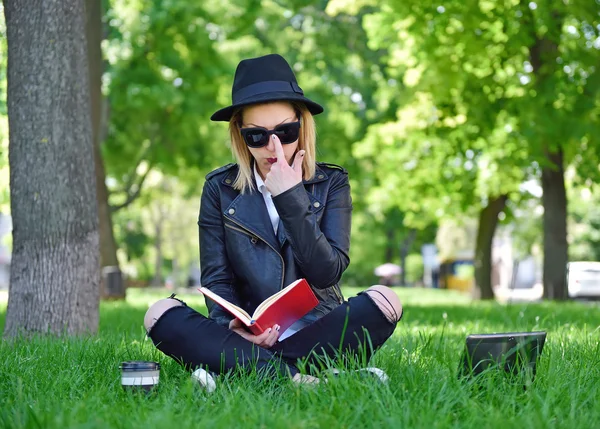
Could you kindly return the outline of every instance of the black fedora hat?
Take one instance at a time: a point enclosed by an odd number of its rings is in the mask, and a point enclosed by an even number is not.
[[[217,111],[211,117],[211,121],[229,121],[235,109],[239,107],[258,103],[276,101],[298,101],[304,103],[313,116],[323,112],[322,106],[305,97],[303,91],[299,86],[295,76],[290,66],[282,56],[275,54],[242,60],[237,67],[232,88],[232,105]]]

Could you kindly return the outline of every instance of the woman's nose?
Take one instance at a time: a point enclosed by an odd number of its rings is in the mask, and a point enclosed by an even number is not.
[[[274,144],[272,136],[269,136],[267,145],[264,147],[270,152],[274,152],[275,150],[275,144]]]

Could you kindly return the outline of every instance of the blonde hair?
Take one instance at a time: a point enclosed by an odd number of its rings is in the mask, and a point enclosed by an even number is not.
[[[243,194],[250,189],[254,190],[253,173],[253,157],[242,137],[240,129],[242,122],[243,106],[234,112],[229,123],[229,129],[233,154],[236,159],[239,168],[237,176],[233,184],[233,188],[239,191]],[[298,150],[304,150],[305,154],[303,158],[303,179],[308,180],[312,179],[315,173],[316,151],[316,128],[313,116],[303,103],[290,101],[291,106],[296,112],[301,123],[300,132],[298,143]]]

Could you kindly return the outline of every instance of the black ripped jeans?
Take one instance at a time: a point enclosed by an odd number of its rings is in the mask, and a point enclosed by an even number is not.
[[[258,371],[274,374],[286,374],[292,376],[299,372],[299,366],[302,361],[308,370],[321,368],[326,359],[334,359],[356,357],[366,364],[372,355],[393,333],[397,323],[390,322],[368,294],[361,292],[355,297],[351,298],[318,320],[280,342],[275,343],[271,349],[264,349],[244,339],[236,333],[202,315],[185,304],[168,309],[149,330],[148,334],[157,348],[190,370],[200,367],[207,368],[214,373],[223,374],[240,367],[246,369],[254,368]]]

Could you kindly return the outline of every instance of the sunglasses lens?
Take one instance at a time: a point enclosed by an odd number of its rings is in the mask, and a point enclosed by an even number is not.
[[[241,132],[244,140],[249,147],[258,148],[265,146],[268,142],[269,134],[275,134],[283,144],[287,144],[295,142],[299,137],[300,122],[296,122],[292,123],[288,123],[280,125],[271,131],[261,128],[252,128],[242,129]]]
[[[282,143],[291,143],[297,140],[299,136],[299,131],[300,125],[299,121],[294,123],[284,124],[279,126],[275,129],[275,133]]]
[[[257,130],[253,130],[244,133],[244,138],[247,145],[251,147],[260,147],[264,146],[267,142],[267,134],[265,131]]]

